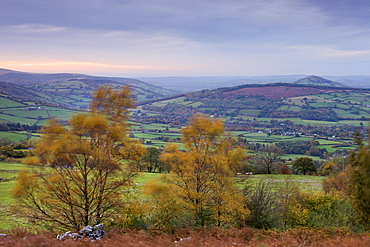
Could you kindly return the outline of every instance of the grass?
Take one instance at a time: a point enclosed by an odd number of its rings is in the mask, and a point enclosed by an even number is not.
[[[21,106],[25,106],[25,104],[9,99],[8,98],[0,97],[0,103],[1,107],[0,108],[15,107]]]
[[[331,144],[330,145],[340,144],[343,142],[339,141],[331,140],[321,139],[317,139],[318,142],[319,140],[320,145],[327,145]]]
[[[262,133],[252,132],[250,133],[245,133],[244,136],[249,142],[253,141],[262,142],[260,141],[265,142],[265,141],[270,142],[289,141],[309,141],[313,139],[312,137],[305,137],[303,136],[299,137],[291,136],[279,135],[275,135],[267,136],[267,134],[266,133]],[[240,133],[234,132],[235,135],[242,134]]]
[[[49,117],[47,111],[43,110],[34,110],[30,111],[20,110],[6,110],[8,111],[3,111],[9,114],[11,114],[22,117],[27,117],[38,118],[39,116],[43,118],[45,118]]]
[[[9,205],[14,203],[14,200],[12,196],[11,192],[14,187],[15,183],[14,179],[13,181],[4,182],[0,182],[0,195],[1,201],[0,205]]]
[[[16,142],[19,142],[26,139],[27,137],[27,135],[25,134],[9,132],[4,131],[0,131],[0,139],[2,139],[6,138]]]
[[[6,114],[0,113],[0,120],[8,121],[10,122],[24,124],[33,125],[36,121],[36,119],[32,119],[24,117],[15,116],[11,116]]]
[[[316,102],[314,103],[310,103],[308,104],[312,107],[333,107],[333,104],[328,102]]]
[[[334,110],[339,117],[348,118],[360,118],[363,116],[361,115],[352,114],[350,111],[348,111],[341,109],[334,108],[333,110]]]
[[[257,175],[239,175],[236,177],[237,181],[247,179],[253,183],[255,183],[262,179],[269,179],[279,183],[288,180],[296,183],[301,190],[308,191],[322,191],[322,180],[326,178],[322,176],[296,175],[272,174],[273,175],[263,174],[259,174]],[[151,180],[156,180],[160,178],[160,176],[168,176],[168,174],[152,173],[147,173],[143,172],[138,174],[140,175],[136,178],[136,183],[141,187],[146,183]],[[238,186],[243,187],[244,182],[239,182]]]
[[[337,124],[337,122],[327,121],[311,120],[301,120],[302,122],[302,124],[311,125],[321,126],[326,125],[332,126]]]
[[[6,179],[5,181],[1,182],[0,183],[0,204],[9,204],[13,203],[13,199],[11,195],[11,191],[14,186],[15,180],[17,178],[18,172],[19,171],[28,167],[22,164],[14,163],[12,163],[0,162],[0,178],[2,178]]]
[[[313,159],[314,160],[320,160],[322,159],[318,156],[314,156],[295,154],[284,154],[286,155],[282,155],[282,158],[286,160],[294,160],[298,158],[304,157],[308,157]]]
[[[363,124],[367,123],[367,121],[355,120],[342,120],[337,122],[340,124],[345,125],[355,125],[360,126],[360,123],[364,123]]]
[[[293,175],[275,174],[271,175],[267,174],[260,174],[258,175],[241,175],[237,177],[240,179],[248,179],[245,181],[249,181],[253,184],[262,179],[266,179],[274,181],[272,182],[282,183],[288,180],[296,184],[301,190],[306,191],[321,191],[322,189],[322,180],[326,178],[321,176],[298,175]],[[242,187],[243,183],[238,184]]]
[[[139,173],[137,178],[136,179],[136,183],[140,186],[144,185],[146,183],[151,180],[156,179],[156,180],[160,178],[161,175],[165,175],[166,174],[156,173],[151,173],[141,172],[143,173]]]

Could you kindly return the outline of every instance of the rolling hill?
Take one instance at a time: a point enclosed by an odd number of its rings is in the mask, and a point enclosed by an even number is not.
[[[246,84],[259,84],[282,83],[293,83],[309,76],[305,75],[272,75],[268,76],[219,76],[177,77],[137,77],[137,79],[159,86],[177,91],[179,93],[184,93],[203,90],[206,89],[214,89],[222,87],[231,87]],[[354,75],[342,76],[323,75],[322,77],[326,80],[336,82],[341,84],[330,85],[330,83],[326,86],[342,87],[340,86],[359,88],[368,88],[370,84],[370,76],[362,75],[352,76]],[[311,85],[316,85],[313,83],[307,83]]]
[[[56,104],[66,106],[73,108],[87,108],[87,103],[91,97],[91,92],[101,85],[110,85],[117,88],[126,85],[130,86],[138,101],[160,98],[176,94],[173,91],[143,82],[139,80],[129,78],[109,77],[102,77],[79,74],[64,73],[54,74],[42,74],[21,72],[3,69],[0,69],[0,82],[4,82],[9,83],[0,85],[2,89],[6,89],[6,92],[12,95],[17,92],[17,94],[13,95],[27,100],[31,94],[33,100]],[[19,88],[24,88],[24,93],[20,92]]]
[[[236,130],[271,127],[287,126],[286,121],[290,124],[306,125],[308,124],[318,126],[322,125],[333,126],[350,124],[354,127],[370,120],[370,89],[361,89],[317,86],[284,83],[244,85],[235,87],[221,88],[213,90],[204,90],[171,97],[160,100],[154,100],[141,103],[140,114],[135,115],[139,122],[153,122],[185,125],[191,116],[198,113],[223,119],[228,128]],[[274,122],[279,124],[270,124]]]

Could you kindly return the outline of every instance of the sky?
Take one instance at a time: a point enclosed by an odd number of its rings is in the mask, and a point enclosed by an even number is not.
[[[44,73],[68,72],[112,76],[244,76],[305,74],[311,75],[370,75],[370,0],[191,0],[0,0],[0,68],[22,71]]]

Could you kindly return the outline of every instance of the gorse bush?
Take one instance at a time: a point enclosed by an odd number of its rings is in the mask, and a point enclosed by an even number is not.
[[[292,227],[301,226],[317,228],[347,228],[356,231],[360,230],[356,220],[356,214],[354,209],[345,195],[340,193],[335,193],[327,194],[323,193],[299,192],[291,196],[291,199],[288,214],[288,226]]]
[[[251,227],[265,229],[282,229],[298,227],[329,228],[342,228],[349,229],[353,231],[362,231],[362,227],[358,225],[356,212],[348,197],[342,193],[316,193],[300,191],[297,185],[288,180],[283,183],[270,180],[261,180],[254,184],[247,184],[243,190],[246,198],[248,198],[247,205],[251,212],[250,217],[246,220],[246,225]]]

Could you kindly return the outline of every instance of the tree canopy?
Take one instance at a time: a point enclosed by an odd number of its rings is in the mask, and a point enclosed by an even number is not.
[[[308,157],[299,157],[301,158],[297,158],[293,163],[293,168],[294,168],[299,172],[304,174],[302,175],[306,175],[309,172],[316,173],[317,170],[313,162],[313,159]]]

